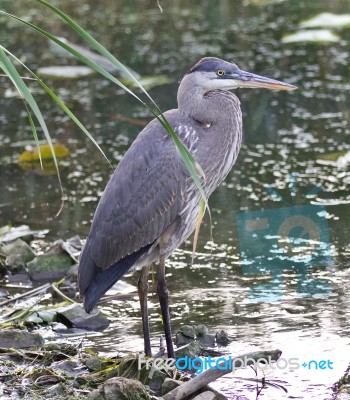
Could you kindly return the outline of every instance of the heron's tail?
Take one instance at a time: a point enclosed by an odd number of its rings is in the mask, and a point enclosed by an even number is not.
[[[105,269],[98,267],[94,262],[91,257],[84,257],[84,251],[79,263],[79,275],[78,279],[79,283],[80,291],[84,296],[84,307],[86,312],[90,313],[98,301],[132,266],[141,256],[149,250],[153,243],[148,245],[116,262],[116,263]],[[88,273],[90,280],[88,284],[84,284],[84,280],[86,283],[86,277],[83,276],[84,271],[89,271]]]

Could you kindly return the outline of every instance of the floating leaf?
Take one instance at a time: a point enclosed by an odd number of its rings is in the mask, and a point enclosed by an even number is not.
[[[338,42],[340,39],[340,37],[329,30],[325,29],[321,29],[319,30],[305,30],[290,34],[286,35],[282,38],[282,43],[289,43],[308,42],[323,43],[334,42]]]
[[[342,156],[343,156],[349,152],[345,150],[342,151],[340,151],[323,154],[318,154],[317,158],[322,160],[331,161],[336,161]]]
[[[342,28],[350,25],[350,14],[346,14],[338,15],[331,13],[324,12],[326,13],[321,13],[314,17],[306,21],[301,22],[299,26],[302,28]]]
[[[154,88],[154,87],[170,83],[171,81],[168,76],[162,75],[158,75],[160,76],[144,76],[139,78],[138,80],[141,85],[147,90]],[[132,89],[138,88],[138,84],[137,86],[132,80],[128,79],[121,79],[122,82],[128,87]]]
[[[263,6],[271,4],[276,4],[281,3],[287,0],[247,0],[248,5],[249,4],[252,4],[260,6]]]
[[[38,148],[30,148],[21,153],[21,154],[18,158],[18,162],[28,162],[39,161],[40,159]],[[69,155],[69,151],[64,145],[58,144],[53,144],[54,153],[57,158],[61,158],[65,157]],[[39,145],[40,149],[41,159],[52,159],[53,157],[49,144]]]
[[[37,74],[44,78],[65,79],[76,79],[92,75],[95,72],[91,68],[84,66],[50,66],[48,67],[42,67],[37,70]]]

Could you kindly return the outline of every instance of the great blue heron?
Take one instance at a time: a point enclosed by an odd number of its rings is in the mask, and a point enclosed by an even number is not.
[[[169,297],[165,279],[165,259],[194,231],[200,210],[202,198],[173,141],[156,118],[146,126],[125,154],[110,179],[99,202],[86,243],[80,258],[78,283],[86,311],[90,312],[104,293],[130,269],[142,269],[138,284],[144,337],[145,355],[152,356],[147,306],[148,278],[151,263],[158,261],[157,280],[157,293],[159,297],[167,347],[168,357],[174,357],[168,305]],[[175,131],[200,165],[205,175],[202,182],[207,198],[219,186],[234,164],[241,146],[242,134],[242,118],[239,99],[228,90],[240,87],[291,90],[296,89],[292,85],[243,71],[234,64],[211,56],[200,60],[182,79],[177,93],[178,109],[168,111],[164,114]]]

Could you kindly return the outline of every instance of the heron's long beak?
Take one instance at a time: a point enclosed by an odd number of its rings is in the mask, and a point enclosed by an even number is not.
[[[297,89],[297,87],[290,84],[251,73],[243,71],[240,71],[232,77],[236,81],[237,87],[254,88],[264,88],[276,90],[288,90],[288,91]]]

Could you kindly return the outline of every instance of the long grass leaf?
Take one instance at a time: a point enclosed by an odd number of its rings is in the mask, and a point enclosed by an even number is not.
[[[119,69],[125,73],[136,86],[140,88],[151,101],[157,110],[160,111],[158,107],[152,98],[126,66],[118,60],[102,45],[95,39],[85,30],[70,17],[59,9],[45,0],[35,0],[39,3],[49,8],[67,22],[67,24],[81,36],[93,47],[102,55],[110,61]]]
[[[148,108],[152,113],[160,122],[175,142],[177,146],[185,164],[201,195],[206,204],[206,208],[209,209],[206,196],[198,175],[204,175],[199,165],[188,150],[184,144],[179,138],[157,105],[149,94],[140,83],[128,69],[127,67],[118,60],[103,46],[69,16],[45,0],[36,0],[36,1],[52,10],[64,20],[81,36],[102,55],[108,59],[128,76],[142,91],[150,100],[155,108],[151,107],[124,85],[117,79],[92,60],[82,55],[72,47],[45,31],[38,27],[13,15],[9,15],[36,30],[68,51],[83,62],[91,67],[95,70],[121,87]]]
[[[53,146],[51,138],[49,134],[48,129],[42,114],[35,100],[30,91],[4,51],[1,45],[0,47],[0,59],[1,67],[11,80],[18,91],[25,100],[35,116],[37,120],[43,131],[50,148],[53,158],[55,166],[58,176],[60,187],[62,193],[62,187],[61,180],[59,172],[58,165]],[[35,131],[34,131],[36,136],[36,129]],[[31,115],[30,120],[31,122]],[[37,141],[37,135],[36,138]]]
[[[128,88],[119,80],[95,62],[87,57],[81,54],[73,48],[41,28],[16,16],[0,10],[1,13],[10,17],[22,23],[31,28],[57,44],[73,55],[81,61],[96,71],[122,88],[149,109],[152,113],[160,122],[175,142],[177,146],[185,164],[201,195],[206,204],[206,208],[209,209],[206,196],[199,178],[198,173],[201,174],[201,169],[187,148],[178,137],[169,123],[151,97],[129,70],[73,20],[63,12],[44,0],[36,0],[36,1],[49,8],[65,20],[71,27],[94,47],[98,51],[130,76],[130,78],[147,96],[151,101],[155,108],[151,107],[138,96]]]
[[[110,165],[111,164],[107,157],[101,148],[87,129],[73,113],[55,93],[42,81],[40,77],[39,77],[27,66],[23,63],[11,52],[0,45],[0,48],[12,57],[25,68],[44,89],[56,103],[76,124],[93,143],[98,149]],[[38,149],[40,152],[40,147]],[[41,162],[41,157],[40,160]]]

